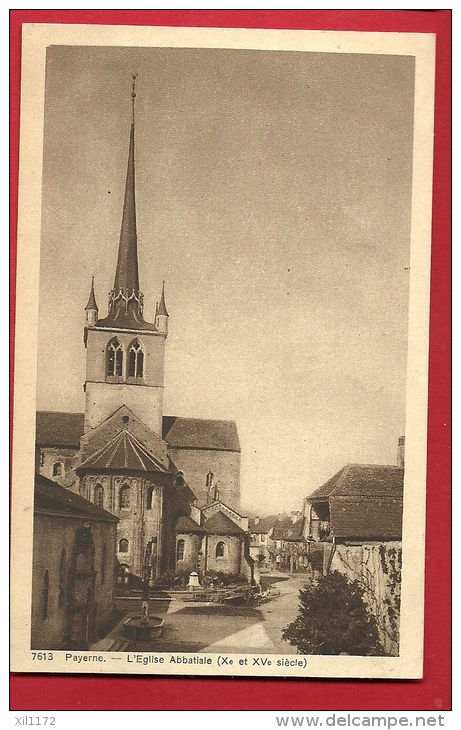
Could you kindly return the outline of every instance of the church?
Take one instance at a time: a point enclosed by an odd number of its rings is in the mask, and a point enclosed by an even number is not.
[[[39,411],[36,422],[36,471],[117,517],[116,555],[120,582],[126,579],[152,581],[166,574],[185,575],[187,571],[197,570],[202,577],[206,572],[253,577],[253,562],[249,554],[248,518],[240,516],[240,448],[236,424],[231,421],[207,420],[164,415],[163,408],[165,351],[169,323],[164,284],[156,308],[153,323],[144,318],[138,263],[135,182],[135,80],[133,76],[128,160],[120,235],[113,288],[109,295],[107,315],[100,317],[93,279],[85,309],[84,344],[86,349],[85,404],[83,413]]]

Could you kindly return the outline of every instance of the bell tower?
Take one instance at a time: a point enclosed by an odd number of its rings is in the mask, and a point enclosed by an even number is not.
[[[86,307],[86,323],[84,331],[84,341],[87,352],[85,388],[85,432],[99,425],[121,406],[125,405],[147,426],[160,437],[162,432],[165,342],[168,332],[168,313],[166,308],[163,288],[154,323],[147,322],[143,316],[143,295],[140,290],[138,266],[135,191],[135,74],[133,74],[131,95],[132,107],[128,160],[124,200],[118,254],[113,288],[109,294],[108,313],[104,319],[100,319],[92,281],[88,303]]]

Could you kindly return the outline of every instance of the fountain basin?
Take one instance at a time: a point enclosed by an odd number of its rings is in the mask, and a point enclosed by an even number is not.
[[[164,619],[155,616],[147,617],[136,616],[126,619],[123,625],[123,631],[126,636],[134,640],[143,641],[156,639],[160,637],[163,631],[164,623]]]

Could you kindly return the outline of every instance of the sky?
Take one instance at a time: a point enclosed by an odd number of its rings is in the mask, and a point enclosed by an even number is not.
[[[242,449],[241,503],[248,512],[264,514],[301,508],[301,500],[347,463],[395,464],[398,437],[405,433],[405,409],[413,124],[414,58],[404,56],[214,49],[74,47],[50,46],[47,52],[46,75],[37,406],[43,410],[84,411],[85,350],[83,343],[84,311],[93,275],[100,316],[106,316],[108,293],[113,285],[123,203],[131,109],[131,72],[137,71],[136,126],[136,188],[139,267],[146,319],[152,321],[163,279],[170,318],[166,349],[164,415],[236,420]]]

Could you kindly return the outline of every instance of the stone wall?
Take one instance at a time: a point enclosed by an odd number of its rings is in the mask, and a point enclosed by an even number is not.
[[[183,471],[185,479],[197,498],[199,507],[207,503],[207,494],[206,477],[209,471],[213,472],[221,501],[236,511],[240,509],[240,453],[236,452],[207,449],[183,449],[170,447],[169,452],[172,460],[178,469]]]
[[[77,532],[84,523],[82,519],[36,514],[34,525],[34,541],[32,583],[31,649],[59,649],[66,646],[70,637],[72,618],[69,613],[70,607],[75,596],[71,595],[73,583],[72,564]],[[89,519],[94,547],[94,591],[95,627],[96,631],[109,619],[114,607],[115,569],[115,541],[116,527],[114,523],[94,522]],[[44,580],[47,573],[46,608],[44,612]]]
[[[371,543],[359,545],[335,544],[329,563],[329,571],[336,570],[344,574],[351,580],[358,580],[364,591],[365,597],[370,609],[377,621],[382,645],[386,653],[391,656],[398,656],[399,650],[400,593],[401,585],[401,569],[402,553],[401,542],[388,542],[384,543]]]

